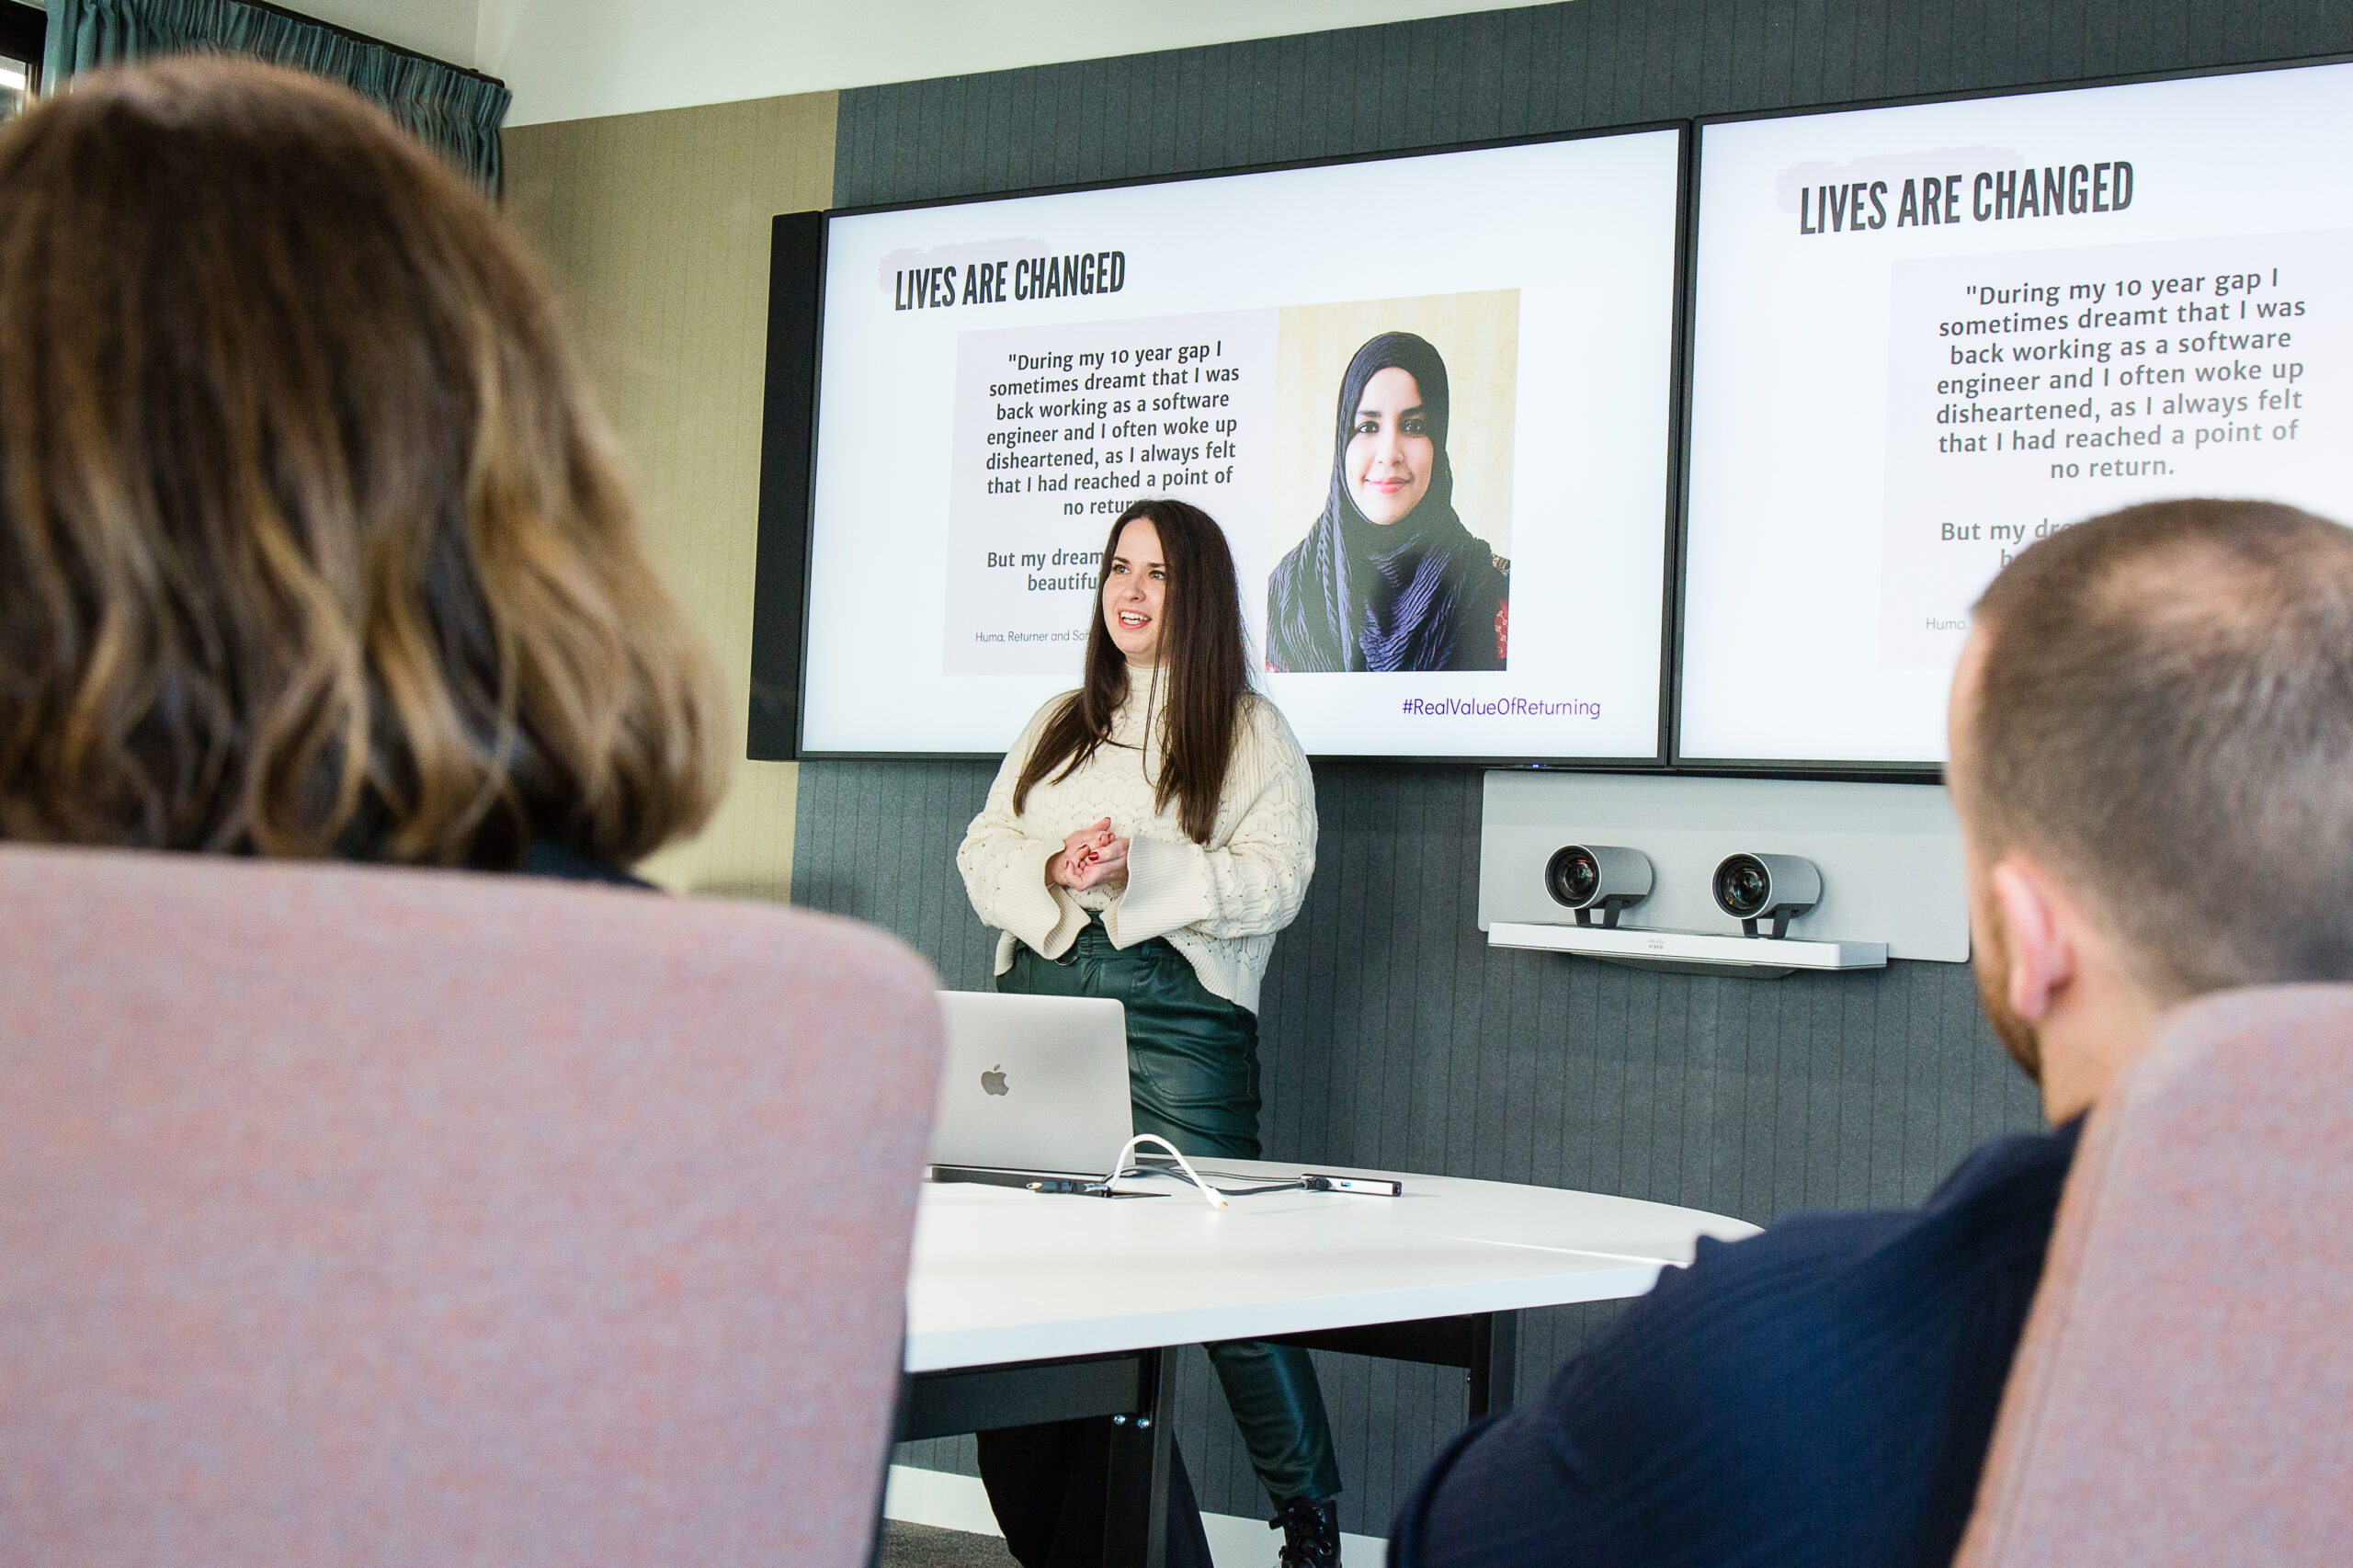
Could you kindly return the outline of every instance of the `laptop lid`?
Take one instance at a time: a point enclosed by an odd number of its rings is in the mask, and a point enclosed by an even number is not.
[[[931,1163],[1098,1176],[1105,1174],[1132,1130],[1123,1006],[1115,1000],[948,991],[939,994],[945,1033],[945,1053],[931,1153]]]

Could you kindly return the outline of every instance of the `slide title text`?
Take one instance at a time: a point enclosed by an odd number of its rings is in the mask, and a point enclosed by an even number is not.
[[[2120,161],[2067,165],[1905,178],[1898,190],[1889,179],[1815,186],[1801,189],[1800,234],[1856,233],[1894,227],[1943,225],[2121,211],[2130,207],[2134,194],[2134,165]]]
[[[966,305],[1114,293],[1124,290],[1128,259],[1122,250],[1103,251],[898,270],[894,276],[894,309],[900,311],[939,309]]]

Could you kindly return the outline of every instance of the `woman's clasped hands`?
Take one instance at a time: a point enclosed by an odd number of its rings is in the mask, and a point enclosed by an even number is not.
[[[1063,852],[1049,862],[1048,874],[1052,881],[1073,891],[1080,891],[1124,877],[1130,841],[1115,835],[1108,817],[1074,831],[1066,837]]]

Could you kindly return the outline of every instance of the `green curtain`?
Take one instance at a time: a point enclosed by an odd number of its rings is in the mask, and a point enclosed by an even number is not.
[[[400,124],[434,147],[494,196],[499,191],[502,167],[498,131],[511,102],[510,91],[497,80],[266,6],[228,0],[49,0],[43,85],[52,91],[81,71],[159,54],[192,51],[235,54],[307,71],[347,86],[382,105]]]

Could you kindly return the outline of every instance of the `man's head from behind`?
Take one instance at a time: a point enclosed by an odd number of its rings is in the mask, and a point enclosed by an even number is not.
[[[2196,499],[2143,506],[2096,518],[2034,544],[2000,575],[1981,600],[1952,691],[1950,780],[1967,841],[1979,991],[2004,1041],[2042,1085],[2048,1114],[2064,1120],[2095,1101],[2137,1051],[2157,1010],[2187,997],[2234,985],[2353,978],[2353,531],[2286,506]]]

